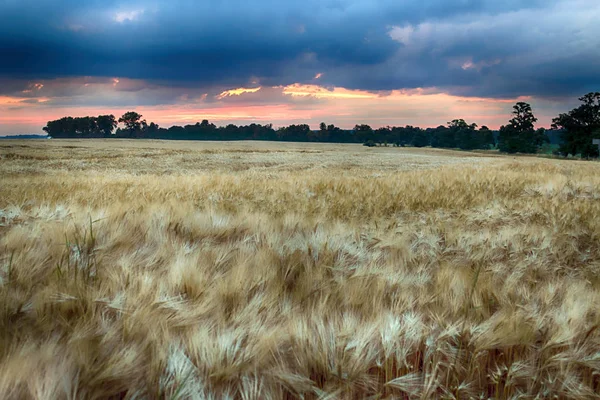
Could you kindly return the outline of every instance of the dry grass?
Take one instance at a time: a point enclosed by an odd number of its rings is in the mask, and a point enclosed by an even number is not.
[[[91,141],[0,142],[0,398],[179,398],[275,398],[599,398],[600,383],[600,163],[495,157],[448,151],[382,148],[368,149],[354,145],[312,145],[261,143]]]

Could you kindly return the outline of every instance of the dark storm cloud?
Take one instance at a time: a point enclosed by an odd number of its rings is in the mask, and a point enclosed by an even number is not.
[[[149,81],[151,85],[190,88],[223,88],[258,84],[271,86],[312,82],[316,73],[325,73],[319,83],[368,90],[387,90],[420,87],[437,87],[456,94],[471,96],[509,97],[520,95],[558,96],[582,92],[600,86],[600,32],[597,21],[600,16],[600,5],[591,0],[531,1],[524,7],[521,1],[436,0],[431,1],[357,0],[285,2],[277,1],[198,1],[186,0],[127,1],[92,1],[8,0],[0,3],[0,77],[10,80],[49,79],[61,77],[122,77]],[[130,87],[131,92],[143,91],[146,87]]]
[[[424,21],[418,24],[400,24],[390,30],[390,36],[402,46],[395,54],[384,62],[370,68],[358,65],[338,69],[329,74],[334,84],[354,88],[368,87],[373,90],[384,90],[391,87],[424,87],[433,86],[445,88],[447,92],[459,95],[491,97],[514,97],[520,95],[532,95],[546,97],[579,94],[600,88],[600,27],[596,22],[600,16],[600,3],[588,1],[558,2],[544,9],[522,9],[493,15],[489,14],[458,16],[441,20]]]

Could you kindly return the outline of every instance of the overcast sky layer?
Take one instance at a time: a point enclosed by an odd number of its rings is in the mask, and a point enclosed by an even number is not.
[[[46,121],[67,115],[78,116],[111,113],[118,115],[133,108],[163,126],[189,123],[206,118],[218,124],[259,122],[279,125],[298,123],[318,124],[321,120],[348,128],[356,124],[437,126],[457,117],[495,128],[508,121],[511,107],[517,99],[531,102],[542,126],[549,126],[552,117],[573,107],[582,94],[600,90],[600,7],[598,0],[501,1],[451,0],[305,0],[301,2],[229,0],[213,1],[171,0],[139,1],[97,0],[0,0],[0,134],[39,133]]]

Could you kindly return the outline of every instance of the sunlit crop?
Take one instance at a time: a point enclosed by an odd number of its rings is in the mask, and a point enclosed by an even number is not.
[[[0,143],[0,398],[78,399],[83,398],[255,399],[304,398],[598,398],[600,383],[600,163],[515,157],[424,149],[366,148],[356,145],[110,141],[54,141]]]

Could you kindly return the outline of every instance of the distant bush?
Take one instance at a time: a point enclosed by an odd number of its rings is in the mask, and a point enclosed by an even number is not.
[[[372,140],[368,140],[362,145],[364,146],[371,147],[375,147],[376,145],[376,143]]]

